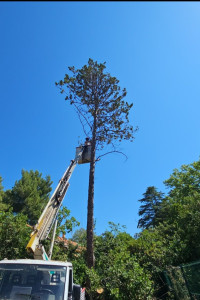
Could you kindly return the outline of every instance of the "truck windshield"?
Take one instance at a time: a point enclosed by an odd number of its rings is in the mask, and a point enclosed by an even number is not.
[[[0,300],[25,300],[29,299],[34,300],[64,300],[64,292],[66,276],[66,267],[49,265],[48,266],[44,265],[20,264],[8,264],[4,263],[0,265]]]

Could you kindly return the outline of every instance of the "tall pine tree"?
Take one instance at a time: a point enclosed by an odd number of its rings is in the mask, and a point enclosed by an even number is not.
[[[106,63],[100,63],[95,62],[91,59],[89,59],[88,64],[83,66],[81,69],[75,69],[75,67],[69,67],[69,71],[71,71],[72,76],[66,74],[64,78],[55,84],[60,88],[60,93],[65,93],[65,98],[75,109],[82,125],[85,136],[90,138],[91,142],[91,157],[89,178],[88,201],[87,228],[87,264],[89,268],[94,267],[94,251],[93,238],[94,218],[93,214],[94,210],[94,180],[96,156],[96,152],[103,149],[105,145],[112,145],[112,151],[116,151],[117,142],[121,142],[123,139],[132,141],[134,131],[133,127],[129,125],[129,112],[133,105],[123,100],[126,96],[127,93],[125,88],[121,90],[118,79],[105,72]]]

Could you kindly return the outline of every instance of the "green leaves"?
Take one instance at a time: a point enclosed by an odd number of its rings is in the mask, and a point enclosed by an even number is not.
[[[200,193],[200,160],[197,161],[188,165],[182,165],[180,169],[181,170],[175,169],[174,170],[169,179],[164,182],[167,187],[171,189],[169,194],[172,198],[177,196],[180,200],[181,197],[185,197],[189,195],[191,195],[196,192]]]
[[[50,176],[46,176],[46,179],[42,178],[42,174],[37,171],[32,170],[28,171],[22,170],[22,177],[20,180],[16,181],[14,186],[12,190],[6,193],[8,201],[13,208],[13,213],[22,213],[27,215],[29,224],[32,225],[36,224],[38,219],[47,202],[49,198],[49,195],[51,191],[51,186],[52,182],[51,181]]]
[[[1,175],[0,177],[0,212],[7,211],[8,211],[9,207],[10,209],[9,201],[6,196],[8,195],[4,192],[2,182],[3,181]]]
[[[25,258],[28,256],[25,249],[29,239],[31,230],[30,228],[26,226],[27,218],[26,216],[22,214],[14,215],[13,214],[11,210],[7,212],[0,212],[0,222],[1,226],[0,233],[0,245],[1,243],[0,252],[0,260],[5,258],[10,259],[21,258]]]
[[[79,279],[82,278],[82,286],[85,286],[87,277],[90,281],[90,286],[88,290],[89,295],[93,297],[93,299],[121,300],[134,299],[152,299],[153,289],[150,273],[144,270],[140,265],[139,262],[134,253],[131,252],[131,247],[135,241],[130,235],[126,233],[126,229],[124,226],[120,227],[120,225],[109,221],[109,229],[99,236],[95,236],[95,268],[90,269],[86,267],[85,256],[85,252],[84,247],[80,254],[80,256],[72,257],[72,261],[74,268],[75,278]],[[78,235],[78,240],[82,240],[82,235],[85,236],[85,230],[77,231]]]
[[[80,223],[73,217],[69,218],[70,214],[70,210],[63,206],[59,212],[58,215],[58,222],[57,235],[61,234],[66,235],[66,234],[71,232],[73,228],[80,225]]]
[[[33,229],[26,225],[29,224],[34,225],[38,220],[43,210],[49,199],[49,195],[51,190],[51,183],[50,176],[46,176],[46,179],[42,178],[42,174],[37,171],[29,171],[22,170],[22,176],[20,180],[16,181],[12,190],[3,191],[2,180],[0,175],[0,240],[1,247],[0,252],[0,259],[7,258],[11,259],[20,258],[24,258],[28,256],[26,249],[27,244],[30,238],[30,234]],[[71,232],[74,227],[79,225],[79,223],[74,217],[70,217],[70,210],[63,206],[59,213],[58,218],[57,237],[60,233],[65,234]],[[63,255],[55,253],[59,258],[67,258],[65,249]],[[48,239],[44,242],[48,249],[50,242]],[[59,252],[60,249],[57,245],[54,250]]]
[[[96,270],[101,276],[101,283],[104,290],[106,299],[151,299],[152,290],[152,283],[148,274],[144,272],[144,271],[139,264],[134,254],[131,253],[129,249],[132,244],[134,239],[117,225],[110,223],[110,231],[106,231],[100,236],[96,238],[96,248],[95,252],[96,262]]]
[[[199,221],[200,217],[200,160],[190,164],[181,166],[180,169],[174,169],[169,178],[163,182],[169,190],[167,194],[158,193],[155,187],[148,187],[143,199],[139,200],[141,203],[139,214],[141,217],[138,224],[144,229],[139,235],[136,242],[133,244],[132,249],[137,256],[142,266],[151,270],[154,277],[155,283],[159,282],[157,275],[159,271],[164,270],[167,265],[177,265],[190,262],[199,259],[200,253],[200,247],[199,243],[200,237],[200,225]]]

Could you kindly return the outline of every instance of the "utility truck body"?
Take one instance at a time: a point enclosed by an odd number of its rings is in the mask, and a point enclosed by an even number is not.
[[[23,259],[21,260],[4,260],[0,261],[0,300],[26,300],[30,299],[35,300],[73,300],[84,299],[84,290],[81,289],[80,286],[73,283],[73,273],[72,264],[68,262],[33,260]]]

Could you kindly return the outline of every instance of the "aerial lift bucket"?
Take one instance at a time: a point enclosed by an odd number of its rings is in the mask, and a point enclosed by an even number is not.
[[[91,160],[91,145],[86,145],[82,146],[76,147],[76,156],[78,156],[78,155],[82,150],[82,154],[78,162],[78,164],[80,164],[89,163]],[[82,149],[83,147],[83,151]]]

